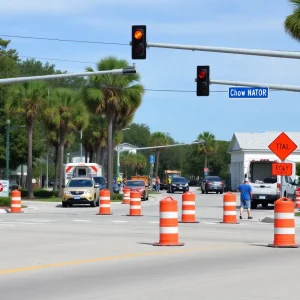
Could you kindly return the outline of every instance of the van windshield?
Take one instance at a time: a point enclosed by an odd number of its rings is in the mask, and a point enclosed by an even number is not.
[[[250,167],[250,182],[253,183],[268,183],[270,184],[277,183],[277,176],[272,175],[272,162],[251,162]]]

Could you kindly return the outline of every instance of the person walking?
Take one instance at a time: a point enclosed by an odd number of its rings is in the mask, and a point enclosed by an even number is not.
[[[154,176],[152,179],[152,191],[156,191],[156,179]]]
[[[247,209],[248,217],[248,219],[252,219],[251,212],[250,213],[251,205],[252,193],[252,189],[250,185],[249,186],[249,181],[246,179],[245,179],[243,184],[239,185],[237,189],[240,193],[240,200],[241,204],[240,209],[240,219],[242,219],[243,214],[243,210],[244,208]]]
[[[157,175],[156,180],[156,192],[159,192],[160,190],[160,179]]]

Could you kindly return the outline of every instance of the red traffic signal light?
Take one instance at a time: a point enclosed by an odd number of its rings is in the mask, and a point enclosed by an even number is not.
[[[146,25],[133,25],[132,28],[132,38],[131,42],[132,54],[132,59],[146,59],[146,51],[147,47],[146,36]]]
[[[210,68],[209,66],[197,66],[197,76],[196,80],[197,84],[197,90],[196,92],[197,96],[209,96],[209,84],[210,78],[209,74]]]

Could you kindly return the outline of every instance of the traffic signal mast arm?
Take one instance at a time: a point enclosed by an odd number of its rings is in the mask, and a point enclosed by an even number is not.
[[[75,77],[85,76],[102,75],[109,74],[116,75],[120,75],[135,74],[136,70],[134,66],[130,66],[122,69],[106,70],[107,71],[86,72],[78,73],[64,74],[48,75],[38,76],[22,77],[10,78],[0,79],[0,85],[9,84],[20,82],[26,82],[33,81],[46,80],[57,79]]]
[[[280,90],[285,91],[300,92],[300,86],[284,85],[276,84],[272,84],[249,82],[242,82],[232,81],[214,80],[210,80],[210,84],[226,85],[233,86],[237,86],[256,87],[267,87],[271,90]]]
[[[233,54],[250,55],[257,56],[274,57],[281,58],[300,59],[300,52],[279,51],[269,50],[250,49],[238,48],[217,47],[205,46],[184,45],[176,44],[153,43],[147,43],[147,48],[163,48],[170,49],[185,50],[196,51],[211,52],[226,53]]]

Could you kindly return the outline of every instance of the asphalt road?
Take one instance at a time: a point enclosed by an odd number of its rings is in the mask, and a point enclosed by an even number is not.
[[[112,216],[97,216],[99,208],[83,207],[61,208],[55,203],[40,203],[28,202],[29,209],[23,214],[0,214],[0,299],[11,300],[36,300],[119,299],[169,299],[176,300],[199,298],[203,300],[226,299],[299,299],[299,293],[296,288],[300,277],[298,266],[300,262],[300,249],[280,249],[265,247],[273,241],[273,224],[258,222],[261,217],[274,214],[272,210],[257,209],[253,211],[254,220],[243,220],[238,224],[222,224],[222,195],[203,195],[197,190],[197,219],[201,222],[194,224],[179,224],[179,239],[186,244],[181,247],[156,247],[151,244],[159,240],[158,216],[159,212],[159,200],[168,195],[164,193],[143,203],[143,217],[128,217],[129,206],[112,202]],[[170,195],[177,200],[180,208],[181,203],[181,194]],[[300,225],[297,221],[296,236],[300,236]]]

